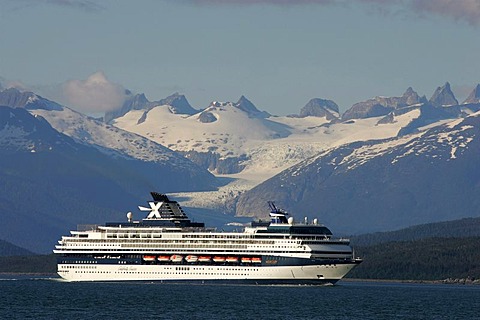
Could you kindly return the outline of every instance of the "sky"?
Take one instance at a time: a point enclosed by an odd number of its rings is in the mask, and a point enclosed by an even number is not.
[[[207,107],[211,101],[237,101],[243,94],[260,109],[275,115],[296,114],[312,97],[334,100],[343,112],[355,103],[377,96],[400,96],[410,86],[420,94],[430,98],[436,88],[449,81],[459,101],[463,100],[480,80],[480,0],[135,0],[0,0],[0,83],[3,88],[14,87],[31,91],[85,113],[96,114],[116,108],[122,104],[127,89],[134,93],[144,93],[150,101],[162,99],[175,92],[185,94],[192,106],[198,109]]]

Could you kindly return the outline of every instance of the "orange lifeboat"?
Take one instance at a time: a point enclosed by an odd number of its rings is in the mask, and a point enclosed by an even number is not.
[[[149,255],[145,255],[144,257],[143,255],[143,259],[144,261],[148,261],[150,262],[155,261],[156,257],[154,256]]]
[[[252,258],[250,257],[242,257],[241,260],[242,263],[250,263],[252,262]]]
[[[254,257],[251,259],[252,263],[260,263],[262,262],[261,258],[257,257]]]
[[[198,257],[194,255],[188,255],[185,260],[190,263],[196,262],[198,261]]]
[[[170,261],[170,256],[160,256],[156,259],[161,262],[166,262]]]
[[[170,258],[171,261],[177,263],[181,262],[183,260],[183,256],[179,255],[172,255]]]
[[[226,260],[226,262],[231,263],[238,263],[238,259],[240,258],[236,257],[227,257]]]
[[[199,262],[211,262],[211,257],[209,256],[200,256],[198,259]]]
[[[215,256],[213,259],[213,261],[218,263],[225,262],[225,257],[219,256]]]

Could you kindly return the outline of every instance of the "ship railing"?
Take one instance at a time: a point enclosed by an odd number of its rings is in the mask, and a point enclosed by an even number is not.
[[[77,231],[94,231],[98,230],[99,225],[97,224],[80,224],[78,225],[77,226]]]

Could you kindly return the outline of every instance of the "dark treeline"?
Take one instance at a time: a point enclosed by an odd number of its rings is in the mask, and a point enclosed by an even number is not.
[[[55,255],[51,254],[49,255],[38,255],[20,256],[16,256],[0,257],[0,273],[34,273],[51,274],[56,273],[56,260]]]
[[[465,218],[459,220],[419,225],[395,231],[373,233],[350,237],[352,246],[370,246],[382,243],[397,241],[409,241],[435,237],[444,238],[452,237],[456,238],[467,237],[480,237],[480,218]]]
[[[420,280],[441,280],[449,278],[467,278],[480,279],[480,237],[470,237],[468,238],[431,238],[413,241],[392,242],[371,246],[355,248],[356,255],[363,258],[364,262],[351,272],[348,276],[350,278],[377,279]]]

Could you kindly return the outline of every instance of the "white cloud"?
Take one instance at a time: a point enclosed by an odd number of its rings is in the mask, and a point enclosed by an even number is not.
[[[103,72],[96,72],[88,77],[86,80],[72,80],[68,81],[62,85],[62,92],[68,105],[82,112],[91,113],[96,113],[110,111],[120,107],[123,103],[126,97],[125,88],[118,84],[109,81]]]
[[[20,81],[16,80],[3,80],[5,81],[0,81],[0,88],[3,87],[6,89],[13,88],[17,89],[21,91],[27,91],[29,87]]]

